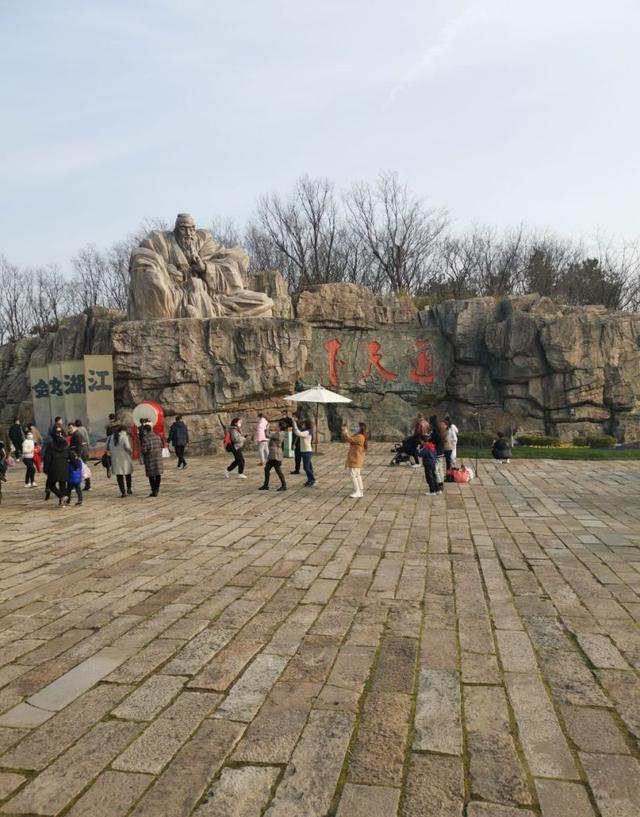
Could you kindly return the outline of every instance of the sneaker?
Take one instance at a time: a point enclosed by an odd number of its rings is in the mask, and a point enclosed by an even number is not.
[[[223,473],[224,477],[228,479],[230,474],[229,475],[229,471],[226,469],[224,469]]]
[[[38,483],[34,482],[31,485],[31,487],[36,488],[34,487],[38,487]]]
[[[269,490],[268,486],[263,485],[258,488],[258,490],[265,491]]]
[[[416,463],[411,465],[412,468],[418,468],[423,467],[418,463]]]
[[[294,475],[299,475],[300,473],[301,472],[297,470],[293,470],[289,472],[291,473],[289,474]]]
[[[304,487],[314,487],[315,485],[315,480],[310,482],[305,483]]]
[[[76,501],[75,505],[78,506],[79,506],[83,504],[82,500],[77,500],[79,501]]]
[[[124,492],[122,493],[121,494],[121,498],[126,498],[126,494]]]
[[[443,491],[441,490],[436,491],[437,495],[442,495],[443,493]]]
[[[353,493],[349,495],[351,499],[352,498],[362,498],[363,495],[359,493]]]
[[[238,478],[243,479],[247,479],[247,476],[244,474],[238,474]]]
[[[128,490],[127,491],[127,496],[132,496],[133,494],[132,490],[130,489]]]
[[[287,486],[281,486],[276,490],[279,492],[285,491],[287,490]]]
[[[32,486],[31,484],[25,483],[25,488],[31,488]]]

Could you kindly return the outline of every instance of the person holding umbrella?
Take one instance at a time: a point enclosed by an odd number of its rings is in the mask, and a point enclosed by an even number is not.
[[[302,465],[308,480],[303,487],[313,487],[316,481],[312,463],[313,449],[313,438],[311,430],[311,424],[306,420],[301,422],[302,428],[299,428],[295,418],[293,420],[293,432],[300,441],[300,451],[302,459]]]

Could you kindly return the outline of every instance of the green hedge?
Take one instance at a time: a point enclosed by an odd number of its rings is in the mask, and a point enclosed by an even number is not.
[[[526,446],[551,447],[559,447],[561,444],[560,438],[556,436],[538,435],[519,435],[517,438],[519,444]]]
[[[573,438],[573,445],[577,447],[600,448],[611,448],[615,446],[617,442],[615,437],[608,435],[587,435],[585,436],[577,436]]]
[[[472,432],[460,432],[458,435],[458,447],[491,447],[492,444],[495,438],[495,434],[489,432],[476,431]]]

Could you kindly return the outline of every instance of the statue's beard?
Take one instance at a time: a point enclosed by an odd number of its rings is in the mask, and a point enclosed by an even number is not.
[[[179,233],[176,237],[177,242],[180,247],[188,259],[192,258],[195,255],[197,247],[196,246],[195,238],[188,236],[184,236]]]

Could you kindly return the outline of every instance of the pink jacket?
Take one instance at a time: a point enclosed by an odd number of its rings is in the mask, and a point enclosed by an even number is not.
[[[267,441],[268,439],[266,432],[268,425],[268,421],[264,416],[258,419],[254,435],[254,442],[258,443]]]

